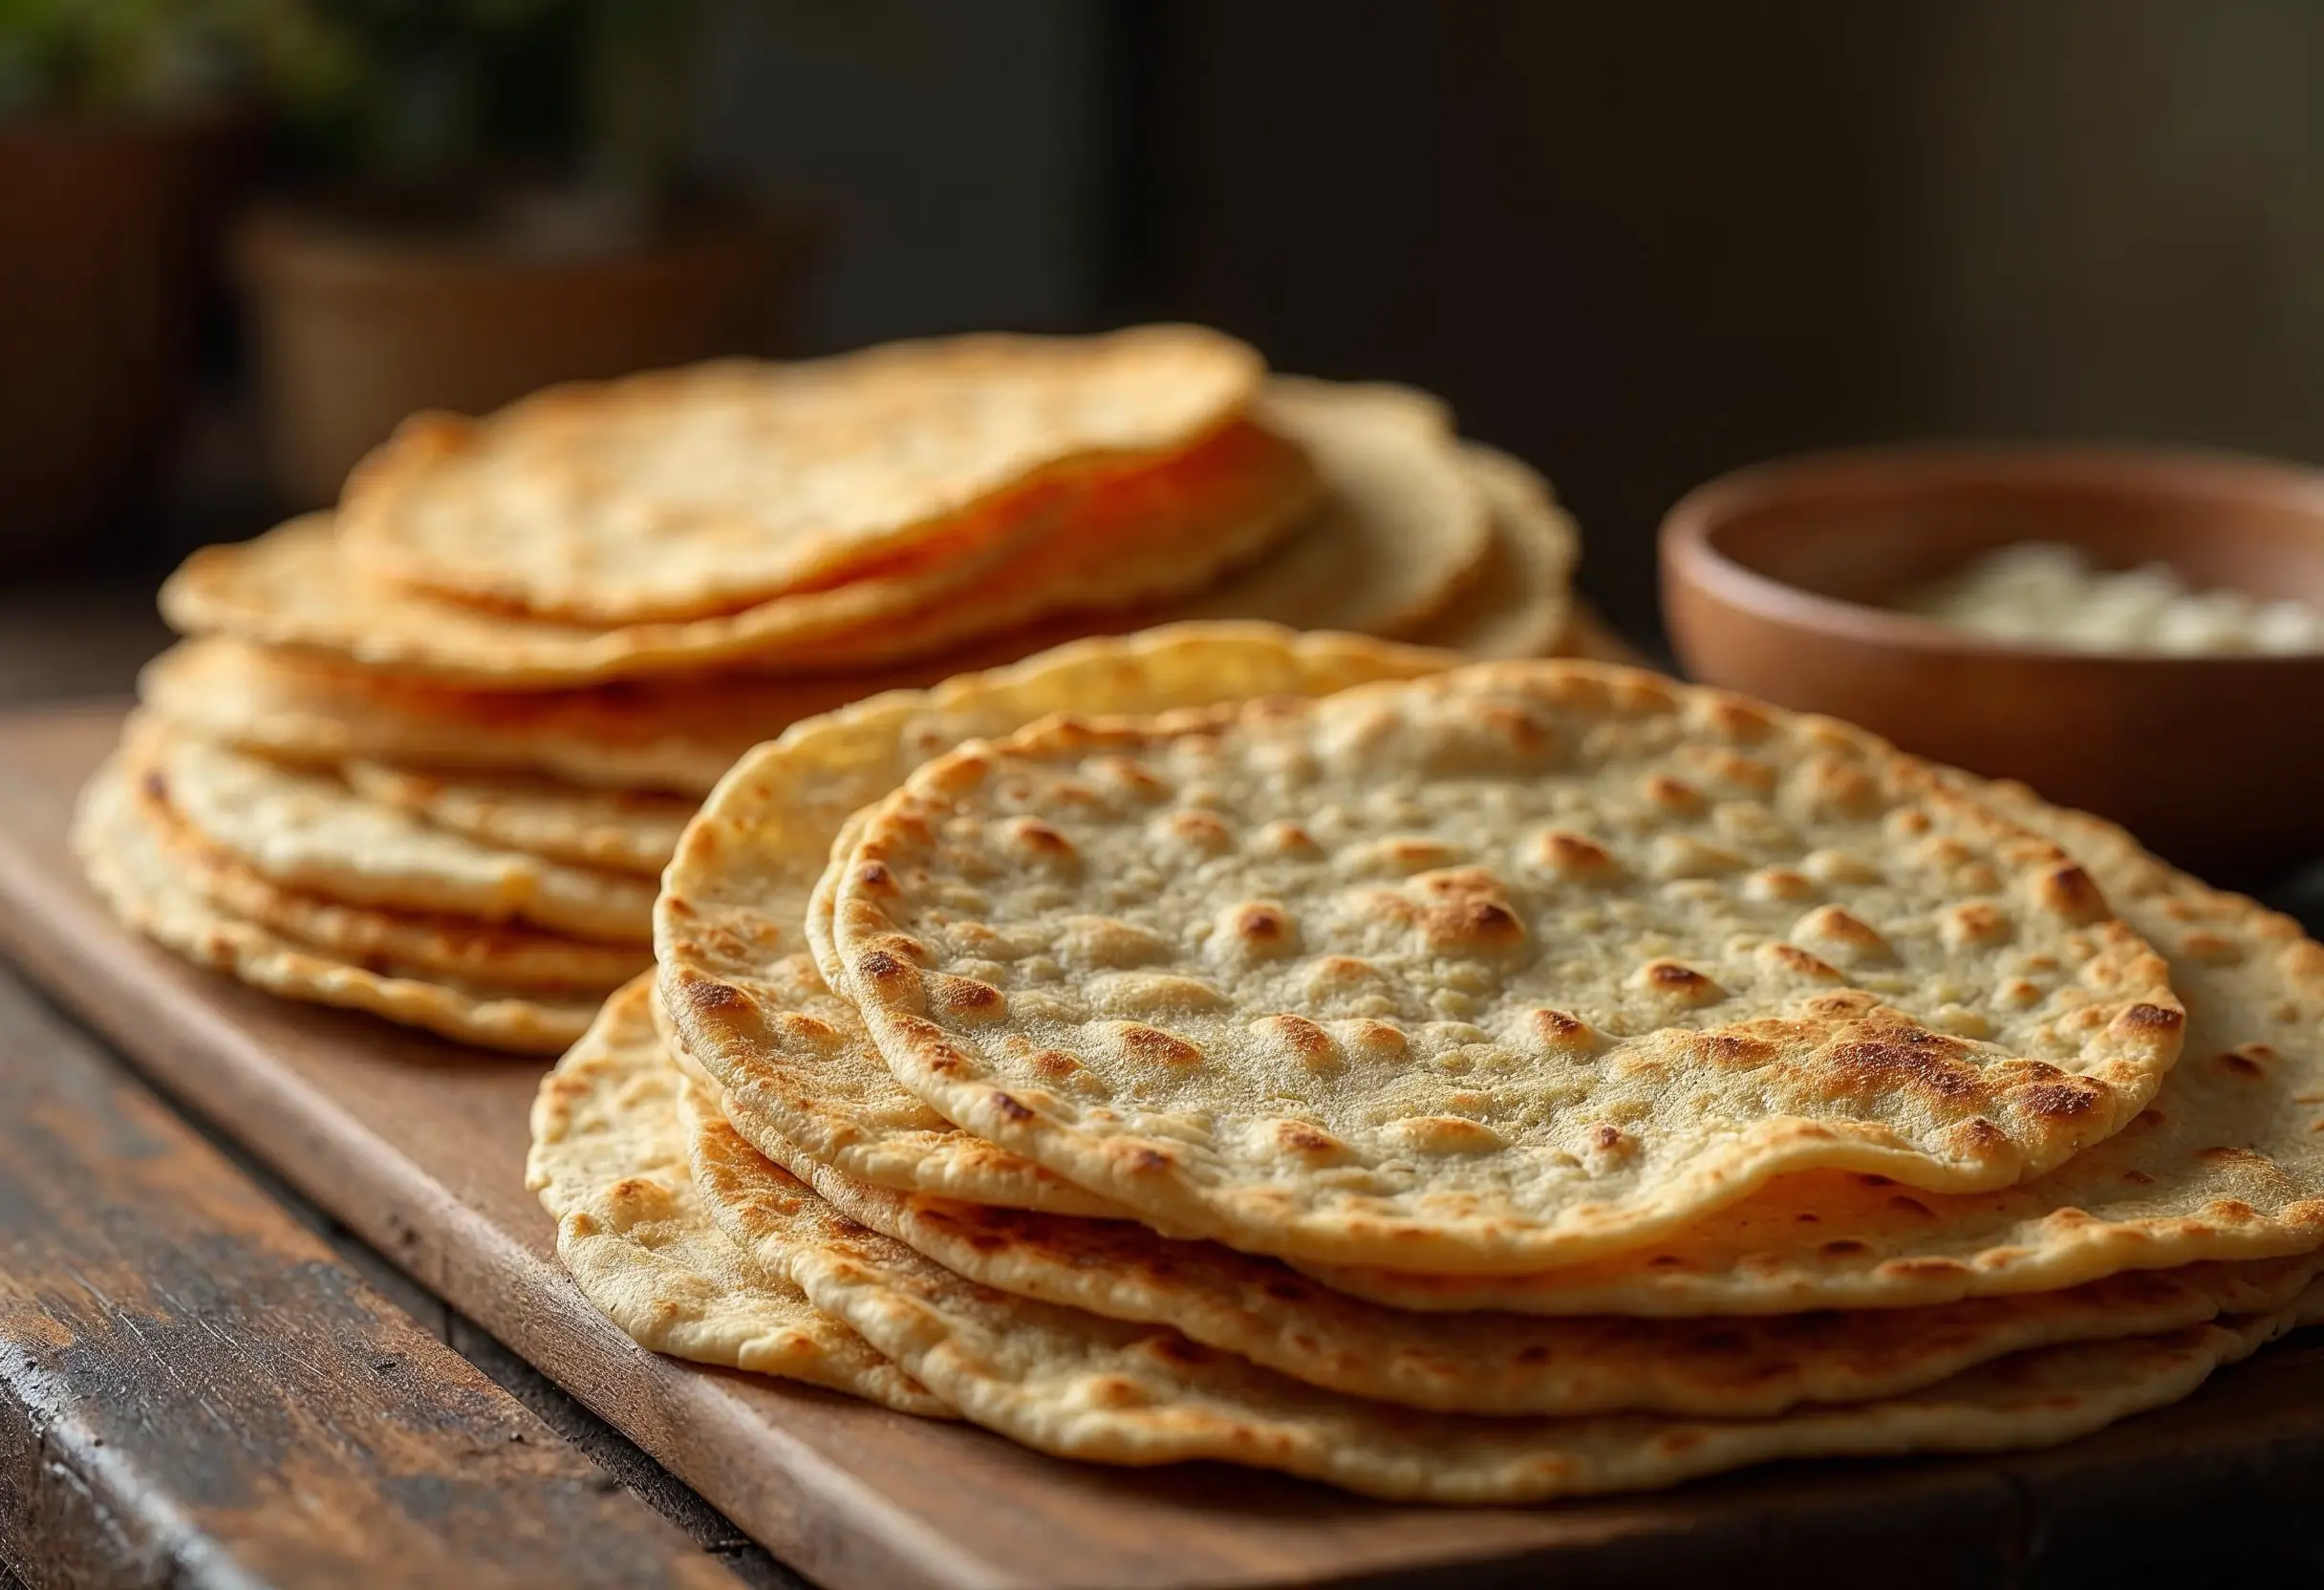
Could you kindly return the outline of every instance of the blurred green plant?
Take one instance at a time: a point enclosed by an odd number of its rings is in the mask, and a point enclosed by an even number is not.
[[[0,117],[155,115],[181,110],[214,94],[231,66],[212,6],[204,0],[0,0]]]
[[[521,165],[649,198],[666,194],[682,174],[686,73],[698,23],[696,0],[0,0],[0,117],[162,115],[232,95],[273,109],[300,163],[321,174],[400,184]]]

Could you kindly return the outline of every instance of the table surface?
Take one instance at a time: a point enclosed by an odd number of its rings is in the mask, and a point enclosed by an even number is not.
[[[804,1583],[655,1460],[193,1114],[181,1110],[30,984],[0,969],[0,1590],[53,1584],[453,1583]],[[121,691],[161,633],[129,592],[0,591],[0,703]],[[2315,1572],[2324,1551],[2256,1521],[2254,1511],[2324,1491],[2324,1464],[2286,1461],[2205,1502],[2206,1536]],[[2067,1558],[2030,1522],[2024,1558],[2047,1583]],[[2294,911],[2324,898],[2313,878],[2292,884],[2275,902]],[[2211,1554],[2152,1553],[2157,1582]],[[1901,1514],[1883,1538],[1895,1545],[1931,1524]],[[2276,1394],[2255,1385],[2244,1397],[2258,1417]],[[2160,1497],[2131,1515],[2163,1516]]]
[[[514,1582],[537,1582],[598,1561],[629,1571],[628,1582],[702,1582],[798,1589],[806,1584],[662,1467],[527,1364],[202,1121],[146,1085],[120,1057],[0,962],[0,1109],[12,1123],[26,1115],[35,1087],[99,1149],[164,1144],[172,1163],[206,1189],[201,1208],[232,1208],[245,1236],[236,1260],[293,1251],[315,1283],[396,1343],[374,1359],[461,1387],[473,1428],[513,1436],[594,1499],[584,1513],[569,1505],[557,1515],[562,1540],[518,1539],[504,1547]],[[59,1495],[87,1490],[90,1502],[155,1495],[137,1475],[77,1473],[54,1422],[36,1433],[8,1425],[16,1408],[37,1407],[10,1364],[0,1372],[0,1590],[39,1590],[48,1584],[346,1583],[345,1562],[257,1571],[247,1556],[204,1557],[204,1531],[168,1520],[58,1511]],[[128,695],[138,667],[170,638],[153,609],[150,578],[0,581],[0,705]],[[7,1135],[0,1135],[0,1352],[23,1328],[4,1277],[15,1271],[15,1230],[36,1205],[18,1201]],[[157,1466],[211,1451],[195,1433],[153,1428],[113,1449]],[[80,1164],[84,1202],[134,1183],[108,1150]],[[257,1355],[296,1349],[263,1320],[241,1321]],[[370,1540],[348,1539],[345,1558],[361,1562],[363,1582],[386,1580]],[[478,1583],[472,1564],[440,1580]],[[122,1215],[143,1207],[126,1196],[110,1207]],[[158,1284],[160,1255],[147,1255],[148,1271]]]

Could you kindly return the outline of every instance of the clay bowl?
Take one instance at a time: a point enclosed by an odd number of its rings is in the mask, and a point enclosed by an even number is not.
[[[1883,607],[1901,592],[2006,543],[2036,539],[2079,544],[2106,568],[2162,560],[2201,589],[2222,587],[2324,606],[2324,472],[2249,458],[2092,447],[1940,446],[1822,454],[1752,467],[1698,487],[1668,513],[1661,531],[1664,611],[1678,655],[1692,677],[1863,724],[1911,751],[1984,774],[2022,779],[2051,800],[2113,817],[2162,855],[2221,882],[2250,884],[2324,852],[2324,655],[2192,657],[2090,654],[1973,637]]]

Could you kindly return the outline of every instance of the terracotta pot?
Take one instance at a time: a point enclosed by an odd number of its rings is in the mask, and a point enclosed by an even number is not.
[[[277,209],[251,218],[236,238],[235,263],[248,313],[270,475],[285,506],[305,508],[334,502],[349,469],[411,412],[429,407],[481,415],[553,381],[606,376],[723,355],[774,353],[780,342],[780,316],[806,252],[801,233],[741,218],[694,222],[637,248],[573,259],[535,259],[455,235],[363,228],[312,210]]]
[[[175,434],[193,368],[195,316],[234,123],[222,116],[145,122],[34,122],[0,127],[0,567],[59,557],[140,505],[153,489]]]

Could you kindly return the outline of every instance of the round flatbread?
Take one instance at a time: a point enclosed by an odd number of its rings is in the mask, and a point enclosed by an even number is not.
[[[1063,528],[936,602],[807,644],[771,645],[752,655],[750,666],[797,674],[858,672],[951,652],[982,637],[1027,632],[1027,625],[1071,633],[1131,622],[1257,560],[1306,522],[1318,492],[1316,466],[1301,447],[1255,424],[1238,422],[1171,465],[1085,486],[1061,516]],[[1343,526],[1371,529],[1391,522],[1418,541],[1396,555],[1403,562],[1422,561],[1426,526],[1409,517],[1410,503],[1392,498],[1343,516]],[[1451,484],[1465,487],[1447,436],[1440,463]],[[1357,483],[1369,492],[1401,473],[1394,466],[1361,477]],[[1438,462],[1408,448],[1388,455],[1398,464]],[[1346,534],[1349,558],[1364,562],[1369,548]],[[1273,617],[1259,601],[1251,616]],[[1249,576],[1227,582],[1231,591],[1247,585]]]
[[[1818,1174],[1790,1177],[1633,1253],[1539,1274],[1509,1277],[1418,1277],[1373,1269],[1318,1269],[1332,1285],[1408,1309],[1515,1309],[1552,1314],[1732,1314],[1935,1304],[1962,1298],[2055,1290],[2124,1269],[2311,1253],[2324,1240],[2324,951],[2288,918],[2167,868],[2110,823],[2045,806],[2021,786],[1977,784],[1983,799],[2069,847],[2129,922],[2163,953],[2189,1015],[2183,1055],[2144,1112],[2124,1130],[2025,1186],[1963,1196],[1912,1192],[1874,1175]]]
[[[1362,1397],[1434,1409],[1504,1415],[1649,1410],[1726,1418],[1772,1416],[1803,1403],[1853,1403],[1914,1391],[1996,1357],[2057,1343],[2159,1333],[2226,1315],[2276,1310],[2290,1304],[2324,1266],[2324,1255],[2126,1274],[2070,1290],[1914,1309],[1827,1310],[1751,1319],[1647,1321],[1611,1316],[1553,1320],[1496,1313],[1429,1315],[1382,1306],[1325,1288],[1280,1264],[1210,1243],[1172,1241],[1131,1220],[1029,1212],[877,1186],[836,1170],[864,1141],[821,1128],[841,1110],[824,1101],[864,1099],[887,1073],[853,1010],[828,993],[795,1010],[762,1012],[772,1044],[740,1088],[720,1093],[719,1112],[741,1140],[810,1186],[840,1213],[983,1286],[1118,1320],[1172,1325],[1195,1340],[1306,1383]],[[768,1130],[769,1122],[805,1118],[810,1127],[798,1142]],[[730,1228],[741,1217],[706,1190],[713,1217]],[[672,1055],[692,1075],[682,1046]]]
[[[2184,1020],[2163,964],[2060,848],[1999,817],[1868,735],[1630,671],[1568,662],[1482,665],[1311,701],[1274,699],[1139,722],[1058,720],[933,760],[870,815],[850,854],[833,857],[834,920],[807,925],[826,981],[856,1002],[896,1076],[952,1121],[1138,1211],[1159,1228],[1308,1260],[1446,1273],[1517,1273],[1652,1240],[1788,1171],[1850,1168],[1933,1188],[2002,1187],[2039,1173],[2130,1122],[2176,1058]]]
[[[418,678],[495,689],[540,689],[733,665],[776,649],[804,647],[887,618],[927,609],[1054,529],[1044,519],[1029,525],[1023,534],[830,588],[784,595],[730,614],[602,627],[512,613],[441,598],[368,576],[351,564],[332,516],[312,513],[249,541],[197,549],[164,583],[159,597],[165,618],[186,634],[224,634],[262,644],[303,649],[343,663]]]
[[[1264,364],[1247,345],[1199,327],[1150,326],[1082,339],[987,334],[890,345],[838,357],[784,364],[733,360],[547,390],[481,421],[432,414],[410,421],[354,474],[340,506],[351,560],[368,573],[463,599],[584,623],[613,625],[715,615],[818,585],[837,585],[888,559],[956,553],[993,541],[999,528],[1049,512],[1053,489],[1089,472],[1147,464],[1187,448],[1240,413],[1256,393]]]
[[[124,923],[197,966],[222,971],[276,997],[364,1012],[474,1045],[524,1054],[558,1053],[585,1031],[598,1001],[537,996],[384,972],[351,963],[223,910],[185,882],[166,842],[152,823],[119,757],[101,767],[83,792],[70,841],[93,886]]]
[[[699,1092],[683,1087],[675,1117],[653,1097],[643,1101],[644,1131],[691,1140],[696,1179],[731,1235],[767,1271],[787,1275],[820,1309],[842,1318],[967,1419],[1042,1450],[1085,1461],[1141,1466],[1207,1458],[1288,1472],[1386,1498],[1461,1503],[1517,1503],[1664,1486],[1756,1463],[1812,1456],[2007,1450],[2059,1444],[2130,1414],[2185,1397],[2216,1367],[2324,1313],[2324,1288],[2313,1287],[2286,1309],[2148,1336],[2058,1346],[2013,1355],[1910,1394],[1853,1406],[1807,1408],[1774,1418],[1701,1421],[1646,1414],[1490,1418],[1391,1407],[1310,1386],[1201,1344],[1166,1326],[1115,1321],[983,1287],[850,1220],[736,1139]],[[647,1030],[631,1058],[632,1073],[669,1070]]]
[[[204,739],[261,753],[275,761],[334,768],[356,759],[418,767],[528,773],[591,787],[704,795],[742,753],[794,722],[891,689],[923,687],[942,677],[950,666],[928,665],[875,675],[788,680],[718,677],[524,692],[448,688],[315,661],[304,655],[221,637],[183,641],[157,656],[140,676],[140,698],[152,713]]]
[[[1521,462],[1490,448],[1470,444],[1463,448],[1465,461],[1493,512],[1495,533],[1484,556],[1424,625],[1397,633],[1420,644],[1446,648],[1477,658],[1528,658],[1554,655],[1593,655],[1572,635],[1576,611],[1570,580],[1581,550],[1578,530],[1555,500],[1547,482]]]
[[[1114,1206],[1023,1159],[960,1132],[883,1072],[857,1077],[857,1085],[802,1093],[752,1087],[753,1061],[771,1040],[755,1025],[759,1009],[814,1015],[833,999],[804,954],[807,905],[834,838],[850,814],[893,789],[922,760],[975,737],[1007,733],[1067,705],[1097,712],[1148,712],[1269,693],[1320,694],[1378,678],[1408,677],[1443,667],[1446,655],[1344,635],[1308,634],[1258,624],[1186,624],[1115,639],[1081,640],[1003,669],[954,678],[929,691],[890,693],[801,723],[740,763],[687,831],[657,909],[658,950],[669,1008],[697,1058],[744,1101],[780,1113],[783,1131],[826,1143],[848,1172],[890,1185],[1067,1213],[1095,1213]]]
[[[603,994],[649,966],[651,958],[640,949],[592,943],[513,924],[487,924],[464,917],[353,906],[277,884],[204,840],[161,798],[167,782],[127,755],[144,818],[165,847],[181,880],[222,911],[365,968],[395,976],[451,979],[465,985],[534,992]]]
[[[164,613],[186,634],[293,649],[338,664],[338,682],[308,663],[299,688],[355,698],[370,721],[383,711],[437,720],[543,722],[609,718],[669,758],[694,741],[721,742],[716,707],[733,701],[726,733],[772,734],[784,722],[873,692],[991,666],[1078,636],[1196,617],[1293,622],[1306,627],[1372,633],[1426,622],[1430,642],[1482,655],[1535,655],[1550,647],[1563,624],[1575,537],[1536,476],[1511,462],[1456,446],[1428,400],[1390,389],[1299,383],[1283,427],[1303,431],[1321,472],[1322,509],[1301,517],[1291,484],[1269,466],[1221,472],[1230,504],[1184,513],[1163,481],[1150,481],[1106,524],[1075,525],[981,567],[947,566],[958,586],[896,593],[871,580],[774,600],[728,616],[603,629],[562,624],[436,600],[352,570],[325,517],[296,521],[252,542],[197,551],[162,588]],[[635,712],[575,688],[640,676],[737,667],[857,671],[883,657],[896,665],[885,677],[807,678],[759,685],[721,677],[703,703],[687,704],[681,684]],[[586,748],[561,749],[567,764],[593,783],[627,782]],[[180,716],[233,714],[181,688],[170,710]],[[281,671],[238,689],[264,701],[286,692]],[[487,703],[518,691],[555,693],[541,709]],[[1193,595],[1180,594],[1280,541],[1275,552]],[[345,683],[351,666],[377,671],[385,683]],[[1499,570],[1489,588],[1476,582],[1484,559]],[[165,667],[146,691],[176,683]],[[1252,441],[1247,426],[1221,444]],[[635,724],[668,723],[647,738]]]
[[[351,904],[466,916],[481,922],[524,922],[604,944],[650,943],[654,884],[637,876],[585,869],[485,844],[358,796],[335,776],[301,770],[205,741],[140,715],[131,720],[125,734],[165,786],[168,803],[204,841],[278,884]]]
[[[1261,619],[1302,629],[1330,629],[1380,635],[1403,635],[1425,624],[1452,598],[1494,548],[1496,505],[1455,433],[1451,413],[1440,401],[1409,388],[1280,377],[1270,380],[1254,415],[1262,424],[1303,447],[1326,485],[1321,505],[1282,548],[1220,589],[1188,599],[1172,616],[1200,619]]]
[[[635,1047],[651,1038],[644,978],[618,993],[543,1083],[532,1110],[527,1183],[556,1221],[558,1255],[585,1295],[619,1327],[647,1348],[698,1362],[778,1376],[835,1389],[909,1412],[944,1418],[950,1410],[844,1323],[818,1311],[787,1278],[765,1271],[718,1232],[699,1205],[681,1140],[667,1129],[678,1083],[675,1073],[634,1065]]]
[[[426,773],[373,762],[350,762],[340,769],[350,787],[358,795],[484,843],[582,866],[657,878],[698,804],[686,799],[651,793],[577,788],[537,778]]]

